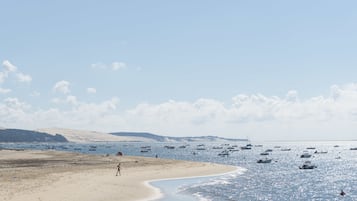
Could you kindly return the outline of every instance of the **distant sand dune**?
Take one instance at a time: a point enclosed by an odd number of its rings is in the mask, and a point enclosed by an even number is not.
[[[64,136],[68,141],[73,142],[81,143],[92,142],[105,142],[124,141],[142,141],[146,142],[149,140],[145,138],[135,137],[127,137],[117,136],[106,133],[94,131],[76,130],[72,129],[56,128],[42,128],[44,129],[39,129],[36,131],[43,132],[53,135],[58,134],[59,134]]]

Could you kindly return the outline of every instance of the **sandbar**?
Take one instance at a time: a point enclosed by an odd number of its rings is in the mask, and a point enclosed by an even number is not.
[[[91,155],[67,152],[51,151],[21,150],[19,151],[9,150],[0,150],[0,200],[9,201],[79,201],[83,200],[90,201],[115,201],[119,200],[124,201],[150,200],[158,196],[158,190],[148,186],[147,181],[154,180],[187,177],[201,176],[219,174],[236,170],[236,167],[211,163],[207,163],[164,159],[133,156],[117,156]],[[119,162],[121,163],[121,176],[116,176],[116,167]]]

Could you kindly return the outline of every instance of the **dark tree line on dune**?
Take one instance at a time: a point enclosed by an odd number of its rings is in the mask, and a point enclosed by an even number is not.
[[[57,134],[55,136],[45,133],[34,131],[25,130],[17,129],[0,129],[0,142],[69,142],[66,138],[61,135]]]

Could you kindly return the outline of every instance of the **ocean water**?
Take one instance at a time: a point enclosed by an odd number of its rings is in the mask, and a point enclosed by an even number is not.
[[[97,143],[95,151],[89,151],[90,144],[0,144],[0,147],[9,148],[40,149],[52,149],[97,154],[114,154],[120,151],[127,155],[137,155],[163,158],[211,162],[238,166],[243,168],[243,170],[219,176],[212,177],[183,179],[153,182],[152,185],[160,188],[164,194],[160,201],[199,200],[229,201],[248,200],[274,200],[278,201],[293,200],[301,201],[312,200],[320,201],[331,200],[357,200],[357,151],[349,149],[357,146],[357,141],[330,141],[328,142],[254,142],[251,150],[242,150],[238,148],[244,146],[243,142],[233,143],[226,145],[219,143],[204,143],[205,150],[197,150],[199,144],[195,143],[186,144],[182,143],[169,144],[165,143]],[[233,145],[235,150],[227,157],[218,156],[219,152]],[[309,170],[298,169],[307,160],[311,161],[317,168]],[[272,158],[272,163],[257,163],[257,159]],[[142,153],[141,146],[151,146],[151,151]],[[299,158],[302,153],[310,153],[312,158]],[[263,156],[259,154],[268,149],[272,150],[268,156]],[[175,149],[165,149],[166,145],[175,146]],[[214,146],[222,146],[224,149],[213,149]],[[345,196],[339,196],[341,190],[345,192]],[[182,145],[186,145],[186,148],[177,148]],[[290,151],[281,150],[288,147]],[[312,146],[316,149],[306,149]],[[317,151],[326,153],[313,153]]]

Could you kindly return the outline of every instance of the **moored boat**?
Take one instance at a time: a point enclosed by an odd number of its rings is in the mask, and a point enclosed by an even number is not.
[[[267,159],[260,159],[256,162],[259,163],[271,163],[272,159],[269,159],[265,158]]]
[[[303,165],[298,167],[300,168],[298,169],[312,169],[317,168],[317,166],[312,164],[311,161],[305,161]]]
[[[229,154],[229,151],[225,150],[221,152],[217,155],[220,156],[224,157],[227,156],[228,158]]]
[[[312,155],[308,153],[303,153],[305,154],[300,155],[300,158],[310,158]]]

